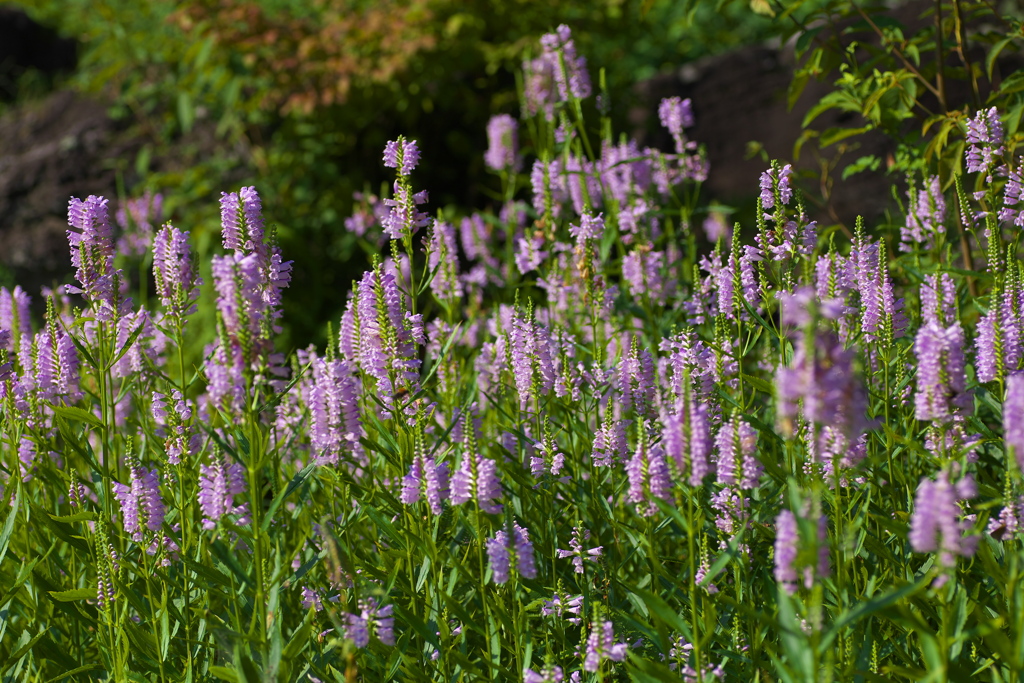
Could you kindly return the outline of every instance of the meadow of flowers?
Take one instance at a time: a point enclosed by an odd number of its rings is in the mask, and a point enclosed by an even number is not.
[[[187,231],[159,222],[159,197],[143,197],[116,211],[103,197],[71,198],[68,234],[77,283],[43,293],[46,317],[33,321],[28,292],[0,289],[0,392],[3,420],[0,533],[0,677],[5,681],[612,681],[1012,681],[1024,673],[1024,593],[1020,528],[1024,455],[1024,291],[1018,241],[1024,217],[1021,177],[995,108],[978,112],[966,127],[966,175],[917,178],[906,197],[905,226],[879,235],[860,223],[852,235],[808,220],[788,166],[774,163],[761,175],[756,224],[733,226],[698,202],[709,165],[685,130],[694,124],[690,102],[667,98],[657,112],[675,147],[659,151],[613,135],[600,100],[596,127],[583,118],[595,90],[568,28],[560,27],[525,66],[522,119],[498,115],[487,128],[498,210],[457,216],[431,211],[416,141],[399,138],[382,152],[396,178],[390,198],[367,197],[346,224],[374,253],[373,267],[354,284],[327,346],[286,354],[274,344],[292,266],[263,220],[256,188],[222,194],[222,249],[202,283]],[[205,300],[216,310],[216,329],[200,329],[194,311]]]

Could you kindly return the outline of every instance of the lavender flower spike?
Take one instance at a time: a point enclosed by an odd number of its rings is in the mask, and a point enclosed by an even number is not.
[[[80,293],[88,300],[104,309],[107,315],[117,314],[115,297],[120,294],[115,291],[114,280],[116,275],[114,268],[114,245],[108,213],[108,199],[91,195],[84,201],[74,197],[69,201],[68,223],[75,230],[68,230],[67,235],[71,249],[72,264],[76,269],[76,278],[80,284],[81,288],[69,286],[66,290],[72,293]]]
[[[515,119],[506,113],[491,118],[487,126],[487,132],[489,146],[484,158],[486,165],[496,171],[518,171],[521,163],[518,153],[518,136],[517,131],[518,125]]]
[[[797,573],[795,565],[798,554],[798,545],[799,537],[796,516],[789,510],[782,510],[776,519],[775,562],[774,576],[788,594],[792,594],[796,591]]]
[[[494,537],[486,541],[486,549],[490,567],[492,571],[492,577],[495,583],[500,585],[505,583],[510,579],[511,565],[511,560],[508,548],[508,536],[504,530],[498,530]]]
[[[611,621],[605,621],[601,624],[592,623],[592,629],[588,638],[584,658],[584,670],[590,672],[597,672],[603,660],[607,658],[617,662],[624,661],[628,647],[625,643],[614,643],[614,629]]]
[[[227,514],[245,514],[248,507],[244,504],[237,507],[233,505],[233,496],[245,492],[245,475],[243,467],[237,462],[225,462],[222,456],[217,456],[209,466],[205,465],[201,466],[198,500],[204,515],[203,526],[207,530],[214,529],[220,518]],[[245,524],[246,520],[240,519],[238,524]]]
[[[1017,372],[1008,376],[1006,382],[1006,397],[1003,403],[1003,420],[1006,446],[1013,451],[1019,466],[1024,473],[1024,372]]]
[[[1003,142],[1004,132],[997,108],[993,107],[987,110],[978,111],[975,117],[968,122],[966,139],[968,147],[965,153],[967,172],[991,172],[996,156],[1002,154],[1004,150]]]
[[[387,142],[383,157],[385,167],[398,169],[399,176],[408,176],[416,167],[420,159],[420,154],[416,140],[407,140],[401,136],[396,140]]]
[[[584,550],[582,541],[590,539],[590,531],[583,528],[579,523],[573,530],[573,534],[570,543],[570,550],[555,549],[559,558],[565,558],[572,557],[575,573],[580,574],[584,573],[584,560],[587,560],[596,562],[598,557],[602,556],[603,546],[599,546]]]
[[[964,535],[970,524],[959,519],[961,515],[958,501],[974,497],[977,488],[970,476],[953,485],[949,480],[948,472],[941,472],[935,482],[926,478],[921,481],[915,501],[915,508],[911,521],[908,539],[914,551],[920,553],[939,552],[939,564],[944,567],[954,567],[958,556],[969,557],[973,555],[977,545],[978,537]]]
[[[168,223],[158,231],[155,237],[153,247],[153,272],[157,293],[165,309],[174,317],[180,317],[195,312],[197,306],[193,302],[199,297],[199,288],[203,283],[193,262],[188,239],[190,232],[183,232]]]
[[[129,485],[114,483],[114,494],[120,503],[124,530],[131,535],[134,541],[141,542],[143,537],[143,526],[151,532],[159,531],[163,523],[165,512],[165,507],[159,489],[159,478],[157,469],[148,470],[133,462],[131,469],[131,476]]]
[[[511,576],[512,563],[514,557],[517,572],[525,578],[536,578],[537,574],[532,543],[529,538],[528,530],[514,523],[510,534],[503,530],[499,530],[494,537],[486,541],[486,548],[492,572],[494,582],[499,585],[507,582]]]

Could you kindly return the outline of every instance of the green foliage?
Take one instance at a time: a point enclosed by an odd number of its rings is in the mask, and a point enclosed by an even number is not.
[[[481,134],[490,115],[514,109],[518,103],[514,74],[530,42],[560,23],[568,23],[579,34],[580,50],[605,67],[614,113],[623,118],[629,104],[629,89],[636,81],[702,56],[769,35],[771,23],[739,7],[613,0],[590,3],[565,3],[432,0],[380,3],[339,0],[302,3],[195,0],[184,3],[157,0],[142,7],[119,0],[32,3],[27,9],[37,18],[83,40],[83,59],[75,80],[80,88],[113,97],[115,113],[134,123],[148,142],[138,158],[121,162],[132,195],[147,189],[168,193],[168,213],[197,237],[216,229],[215,213],[202,210],[224,185],[257,184],[289,253],[308,252],[311,258],[296,274],[287,324],[297,340],[320,334],[320,319],[338,314],[333,293],[345,290],[365,265],[355,242],[341,224],[351,212],[353,191],[376,190],[383,180],[378,154],[385,141],[402,134],[421,140],[435,181],[431,190],[435,205],[474,202],[491,191],[482,183]]]
[[[802,123],[806,129],[800,145],[812,138],[823,148],[840,142],[855,143],[859,134],[879,130],[893,141],[897,151],[888,163],[889,171],[907,175],[938,169],[947,183],[962,170],[960,137],[950,133],[963,130],[966,120],[977,110],[993,106],[1008,114],[1009,144],[1012,149],[1019,138],[1017,130],[1024,107],[1018,73],[999,68],[1000,58],[1012,58],[1016,64],[1023,45],[1022,18],[991,3],[954,0],[949,2],[911,3],[893,9],[881,4],[862,5],[848,2],[780,2],[784,39],[793,36],[799,65],[788,93],[792,105],[811,79],[834,78],[834,88],[811,109]],[[831,110],[851,113],[850,122],[823,131],[809,128],[820,114]],[[863,159],[843,171],[844,177],[863,168]]]
[[[439,221],[463,216],[445,209],[428,230],[414,230],[412,215],[389,227],[391,254],[410,266],[392,273],[376,259],[322,356],[315,346],[281,361],[272,325],[278,286],[270,267],[277,246],[240,204],[224,221],[228,253],[218,256],[193,316],[191,287],[170,305],[139,291],[137,302],[161,313],[150,318],[124,301],[106,261],[108,234],[84,228],[79,264],[102,272],[79,309],[57,294],[37,335],[25,321],[7,322],[0,346],[0,676],[18,681],[515,680],[555,664],[585,681],[634,680],[715,680],[1014,680],[1024,671],[1024,625],[1021,533],[997,512],[1019,509],[1022,483],[1007,387],[1024,362],[1010,347],[1022,323],[1020,239],[1006,151],[996,152],[975,196],[957,182],[956,212],[925,201],[913,210],[931,217],[926,231],[900,233],[900,255],[859,225],[851,245],[809,223],[778,162],[766,172],[753,245],[738,230],[709,249],[696,237],[701,156],[680,139],[678,155],[647,151],[616,166],[641,165],[626,191],[594,171],[551,171],[536,198],[507,170],[497,173],[506,198],[524,200],[536,263],[516,235],[517,219],[483,212],[476,254],[460,253],[487,275],[460,288],[444,278],[464,270]],[[568,98],[552,117],[528,119],[529,149],[568,168],[614,138],[607,118],[595,136],[579,100]],[[912,530],[939,505],[915,491],[936,480],[963,487],[931,549]],[[472,479],[473,493],[426,500],[414,472],[430,463]],[[522,545],[503,546],[513,567],[505,581],[494,543],[528,529],[535,572]],[[57,381],[46,380],[48,350],[71,347],[80,365],[58,364]],[[938,326],[954,347],[929,359],[920,334]],[[418,169],[400,176],[398,205],[432,177]],[[948,282],[950,295],[927,311],[929,277]],[[695,473],[696,444],[712,445],[714,471]],[[500,474],[500,491],[479,494],[484,462]],[[563,194],[584,177],[595,180],[586,203]],[[599,200],[601,228],[584,236],[581,225]],[[915,400],[928,392],[944,409],[924,415]],[[362,234],[362,246],[376,251],[382,225]],[[965,329],[978,352],[964,363]],[[662,187],[640,179],[673,171]],[[115,265],[149,269],[121,255]],[[628,226],[625,209],[644,215]]]

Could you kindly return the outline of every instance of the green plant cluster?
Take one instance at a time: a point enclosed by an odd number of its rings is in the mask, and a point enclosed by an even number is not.
[[[118,160],[131,194],[147,189],[167,194],[167,211],[196,234],[216,231],[215,213],[200,209],[226,184],[258,184],[283,242],[292,254],[308,249],[309,257],[295,277],[293,306],[286,322],[299,339],[319,332],[319,319],[336,312],[327,294],[345,290],[365,264],[341,221],[351,213],[353,191],[380,191],[379,150],[400,132],[421,139],[435,183],[431,191],[437,205],[476,203],[489,197],[478,152],[489,116],[517,109],[516,73],[525,51],[542,32],[562,22],[574,26],[591,61],[605,66],[613,113],[625,116],[633,83],[693,59],[770,35],[770,22],[740,6],[680,8],[679,3],[606,0],[594,3],[567,3],[428,0],[384,4],[339,0],[306,3],[194,0],[185,3],[160,0],[139,5],[118,0],[32,3],[26,7],[35,18],[82,40],[81,65],[71,83],[80,89],[113,98],[115,115],[133,123],[148,142],[136,159]]]
[[[542,89],[553,108],[525,120],[522,149],[513,149],[491,180],[503,212],[426,212],[426,155],[404,136],[387,142],[383,161],[398,177],[384,216],[369,220],[359,238],[387,246],[349,295],[333,294],[345,311],[323,345],[283,355],[276,327],[289,270],[253,187],[222,196],[220,244],[199,288],[188,235],[163,228],[144,289],[129,300],[103,199],[73,199],[69,216],[80,299],[52,291],[42,325],[27,319],[23,292],[0,290],[0,676],[10,680],[223,681],[481,680],[504,681],[1011,681],[1024,673],[1024,592],[1020,516],[1024,514],[1024,273],[1018,224],[1024,222],[1022,170],[997,109],[982,109],[965,128],[967,170],[945,194],[930,178],[895,233],[860,225],[851,240],[808,219],[788,165],[773,162],[763,175],[751,238],[716,221],[699,198],[705,160],[685,136],[687,102],[667,100],[658,111],[676,144],[675,152],[640,148],[616,137],[607,116],[593,126],[581,99],[555,75]],[[577,64],[563,36],[545,36],[565,84]],[[514,171],[519,151],[531,165],[529,190]],[[198,300],[215,322],[204,324],[191,308]],[[600,166],[595,149],[618,155],[616,163]],[[706,249],[698,225],[714,236]]]

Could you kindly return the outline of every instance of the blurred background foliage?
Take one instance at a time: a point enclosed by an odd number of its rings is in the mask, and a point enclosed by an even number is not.
[[[387,177],[380,158],[385,142],[401,134],[419,141],[424,157],[414,182],[431,193],[430,210],[458,216],[456,208],[496,206],[500,182],[484,170],[485,124],[496,113],[518,114],[517,71],[541,34],[568,23],[595,81],[603,67],[614,130],[633,130],[629,109],[650,106],[633,86],[706,56],[769,40],[792,46],[797,59],[788,96],[791,106],[813,80],[832,85],[804,117],[795,157],[806,147],[854,149],[864,135],[883,135],[891,144],[886,155],[866,154],[831,170],[843,178],[862,171],[889,172],[893,178],[938,171],[948,184],[961,165],[964,122],[977,108],[999,106],[1013,144],[1024,107],[1024,72],[1015,71],[1023,41],[1018,1],[852,2],[845,0],[595,0],[584,3],[552,3],[529,0],[313,0],[304,4],[279,0],[35,0],[19,3],[34,19],[80,41],[79,65],[68,85],[110,101],[113,113],[146,141],[136,158],[119,160],[125,193],[134,197],[147,190],[165,193],[165,215],[192,234],[204,259],[217,242],[219,193],[252,184],[260,191],[269,223],[275,225],[286,257],[297,260],[293,283],[286,295],[286,330],[290,344],[322,343],[325,320],[336,319],[351,281],[366,267],[364,250],[344,227],[356,191],[380,192]]]
[[[277,226],[284,253],[298,263],[286,308],[291,337],[297,343],[321,336],[323,323],[341,309],[344,293],[366,261],[342,222],[351,212],[353,191],[377,191],[388,176],[380,161],[384,143],[400,134],[419,140],[424,159],[418,174],[431,194],[432,209],[453,205],[481,207],[500,189],[497,178],[484,173],[485,125],[494,113],[518,113],[516,71],[541,34],[568,23],[597,83],[597,68],[605,67],[613,117],[621,124],[631,103],[631,85],[692,60],[771,36],[771,19],[757,15],[741,3],[685,5],[674,1],[599,0],[585,3],[551,3],[528,0],[317,0],[303,4],[276,0],[209,0],[129,2],[125,0],[39,0],[21,4],[34,19],[80,41],[80,61],[70,85],[111,100],[114,114],[135,126],[147,142],[136,159],[122,160],[126,189],[133,197],[146,189],[165,193],[165,213],[207,247],[218,226],[218,193],[253,183],[261,193],[269,221]]]

